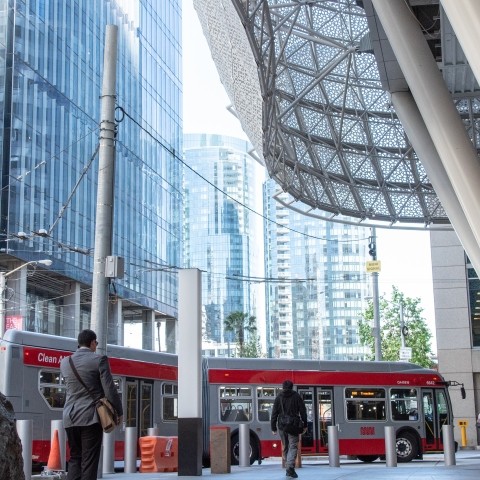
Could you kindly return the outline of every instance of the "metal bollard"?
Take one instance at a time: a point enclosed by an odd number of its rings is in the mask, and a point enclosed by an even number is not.
[[[103,473],[110,474],[115,472],[114,466],[115,456],[115,431],[108,433],[103,432],[103,459],[102,463],[103,467]]]
[[[250,467],[250,444],[249,425],[246,423],[240,423],[239,426],[239,466],[246,467]]]
[[[453,431],[453,426],[449,425],[443,425],[442,428],[445,466],[452,466],[456,465],[455,452],[455,447]]]
[[[62,470],[66,470],[66,432],[64,428],[62,420],[51,420],[51,446],[52,444],[54,435],[54,431],[57,430],[58,432],[58,436],[60,452],[61,468]]]
[[[338,424],[333,426],[328,426],[328,443],[329,465],[331,467],[340,467],[339,454],[339,442],[338,435],[339,431],[338,428]]]
[[[23,469],[25,477],[25,479],[30,479],[32,476],[32,452],[33,430],[33,420],[16,420],[16,427],[22,446]]]
[[[136,427],[125,427],[125,446],[124,459],[125,463],[124,472],[127,473],[136,473],[137,469],[137,431]]]
[[[159,436],[159,428],[157,427],[152,427],[147,429],[147,435],[150,436]]]
[[[397,467],[396,441],[395,431],[395,427],[391,426],[385,426],[385,440],[386,462],[386,467]]]

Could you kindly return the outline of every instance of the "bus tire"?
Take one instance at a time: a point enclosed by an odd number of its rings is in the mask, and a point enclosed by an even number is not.
[[[231,465],[239,465],[239,436],[238,432],[234,432],[231,437]],[[257,460],[259,460],[259,447],[257,442],[255,438],[251,434],[249,438],[250,448],[250,466]]]
[[[357,458],[359,460],[366,463],[371,463],[378,459],[380,457],[377,455],[358,455]]]
[[[397,463],[404,463],[409,462],[418,456],[419,450],[418,441],[416,437],[413,433],[409,432],[402,432],[397,435],[396,441],[396,445]]]

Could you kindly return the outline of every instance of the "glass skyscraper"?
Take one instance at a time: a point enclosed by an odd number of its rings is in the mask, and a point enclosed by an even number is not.
[[[264,168],[248,153],[251,147],[246,141],[227,136],[203,134],[191,134],[184,137],[185,161],[187,166],[184,171],[185,214],[184,229],[184,253],[185,267],[202,269],[203,323],[203,348],[207,355],[228,355],[229,347],[233,354],[234,336],[224,330],[224,319],[232,312],[240,311],[257,317],[258,335],[264,338],[263,232],[262,205],[262,185],[264,177]]]
[[[25,299],[17,290],[16,303],[7,307],[26,317],[25,328],[48,333],[71,334],[88,323],[89,293],[92,277],[98,158],[95,154],[99,138],[100,102],[105,30],[107,24],[118,25],[117,104],[117,128],[113,254],[125,258],[125,276],[111,285],[111,297],[123,300],[131,318],[141,317],[142,311],[151,310],[164,317],[176,317],[176,276],[163,266],[179,266],[181,262],[181,178],[180,165],[176,158],[182,152],[181,75],[181,0],[20,0],[12,1],[0,0],[0,137],[2,153],[1,170],[1,264],[5,270],[12,266],[12,261],[28,262],[40,258],[52,258],[53,264],[47,280],[39,274],[29,278]],[[72,316],[72,305],[64,301],[66,279],[77,286],[74,327],[65,325]]]
[[[266,308],[267,348],[269,357],[299,358],[331,360],[357,360],[365,358],[366,349],[360,343],[358,331],[359,314],[363,311],[368,290],[365,267],[368,234],[365,228],[351,225],[328,222],[302,214],[285,206],[293,199],[283,192],[279,194],[283,204],[273,198],[280,187],[270,179],[265,183],[265,217],[271,220],[265,222],[266,276],[269,280],[266,291]]]

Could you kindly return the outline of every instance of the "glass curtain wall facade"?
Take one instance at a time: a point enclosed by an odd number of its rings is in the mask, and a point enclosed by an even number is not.
[[[263,218],[254,212],[262,213],[262,184],[264,180],[264,168],[247,153],[252,148],[246,141],[226,136],[202,134],[190,134],[184,136],[185,161],[187,166],[184,171],[184,259],[186,268],[197,268],[203,271],[202,279],[203,319],[203,348],[206,355],[233,355],[235,338],[232,333],[224,331],[224,320],[230,313],[238,311],[257,317],[258,334],[264,341],[264,319],[263,252]]]
[[[167,316],[176,317],[176,276],[158,268],[163,265],[180,265],[181,217],[181,184],[180,165],[175,156],[182,152],[181,83],[181,0],[71,0],[67,2],[52,0],[0,0],[0,137],[2,153],[1,218],[0,230],[2,251],[23,261],[37,259],[39,252],[53,260],[52,270],[76,281],[91,284],[92,278],[98,159],[96,152],[99,135],[100,106],[105,30],[106,24],[116,24],[118,29],[117,98],[117,148],[115,174],[115,200],[113,230],[113,254],[125,258],[125,279],[115,281],[115,293],[137,304],[160,311]],[[26,236],[20,240],[17,232],[25,232]]]
[[[278,190],[278,185],[271,180],[267,180],[264,191],[265,217],[271,221],[265,221],[265,276],[271,280],[266,285],[267,352],[269,357],[333,360],[360,360],[365,358],[366,350],[360,343],[358,331],[358,317],[364,308],[368,287],[365,271],[368,237],[365,228],[344,224],[327,222],[300,214],[278,203],[273,197]],[[288,200],[288,194],[282,194],[283,199]]]

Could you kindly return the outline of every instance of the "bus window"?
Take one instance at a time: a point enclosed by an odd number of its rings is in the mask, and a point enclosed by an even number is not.
[[[222,422],[231,422],[252,421],[252,389],[249,387],[234,387],[224,386],[219,388],[220,406],[220,417]]]
[[[446,395],[444,390],[436,390],[436,395],[437,409],[439,421],[440,431],[443,426],[449,423],[448,414],[448,405]]]
[[[271,414],[273,407],[274,402],[276,397],[281,390],[279,387],[258,387],[257,390],[257,404],[258,420],[261,422],[270,422]]]
[[[359,420],[381,421],[386,419],[385,396],[385,390],[378,388],[346,388],[345,391],[347,419],[352,421]]]
[[[394,421],[418,421],[418,414],[417,391],[416,389],[402,388],[400,389],[391,389],[390,394],[391,416]]]
[[[178,417],[178,385],[171,383],[164,383],[162,386],[162,396],[163,406],[162,417],[164,421],[176,421]]]
[[[61,376],[59,371],[51,371],[41,370],[39,373],[39,390],[44,400],[51,409],[62,409],[65,402],[66,388],[64,384],[63,377]]]
[[[152,408],[153,398],[153,382],[141,381],[140,413],[140,436],[146,436],[149,428],[153,425],[153,412]]]

